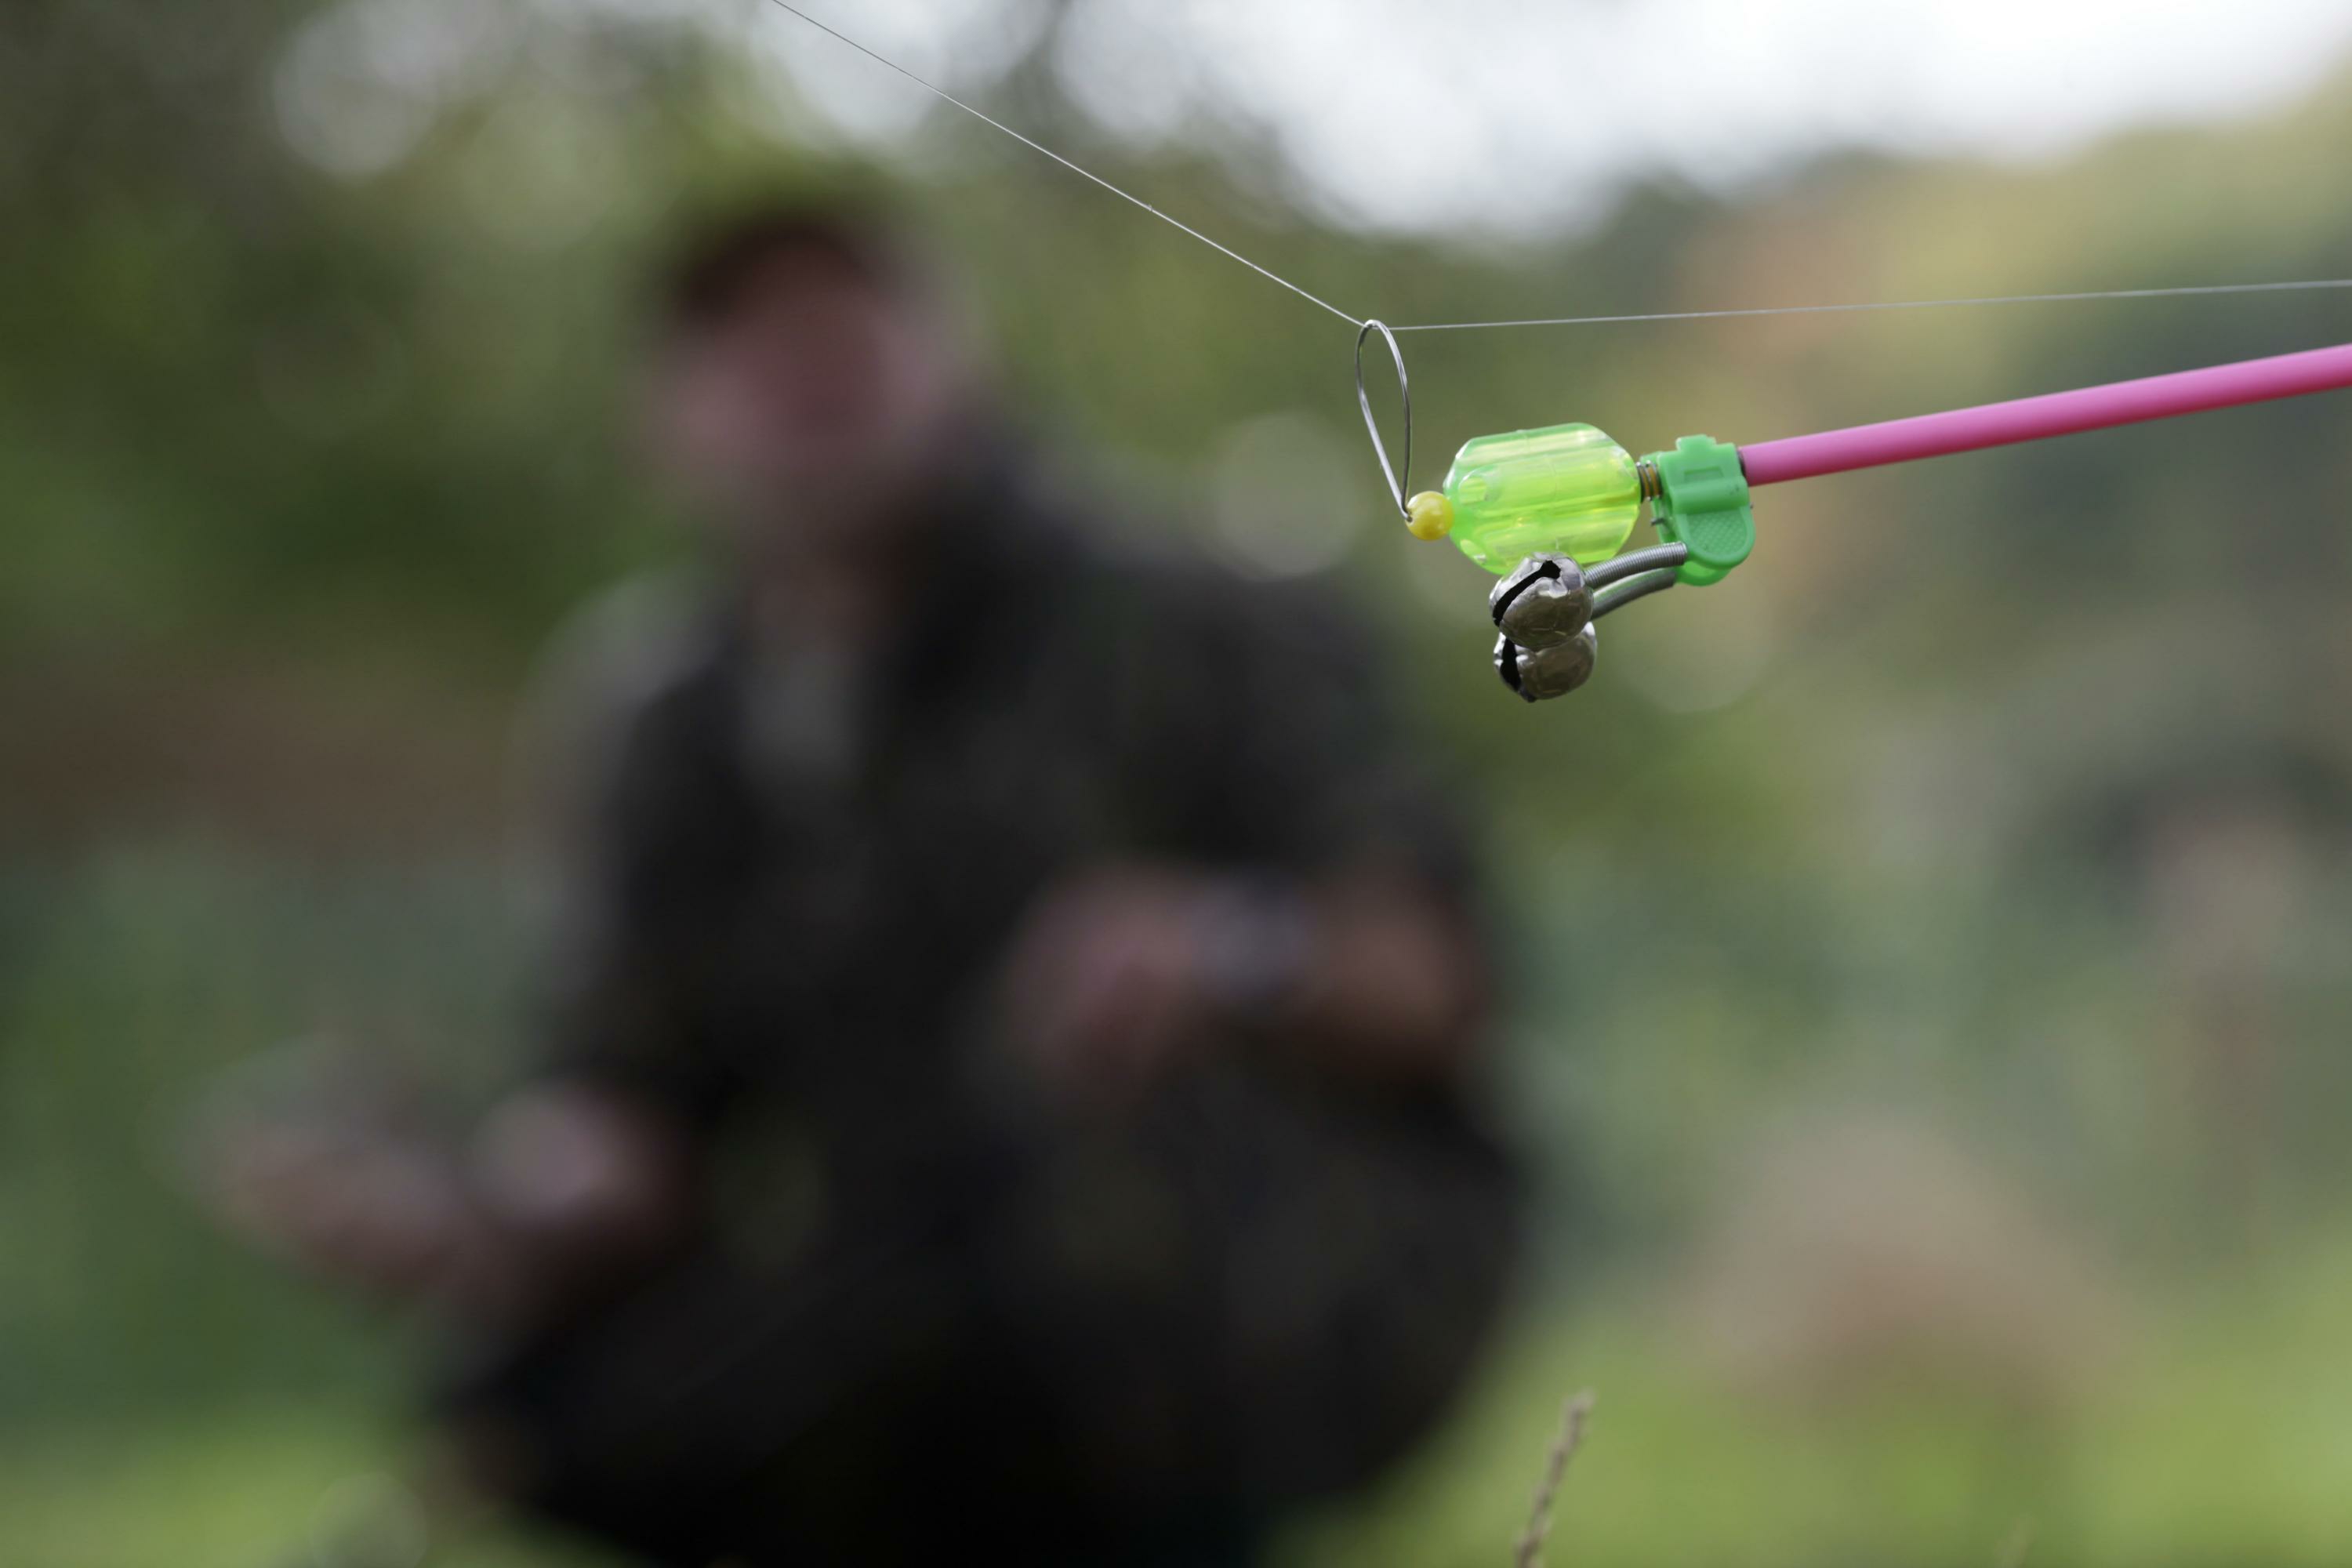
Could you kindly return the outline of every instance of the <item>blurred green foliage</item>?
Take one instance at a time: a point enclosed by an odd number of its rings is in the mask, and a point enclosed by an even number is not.
[[[898,189],[966,275],[1013,384],[1054,431],[1247,566],[1297,519],[1234,511],[1222,471],[1266,442],[1327,480],[1293,502],[1347,548],[1336,579],[1382,617],[1436,752],[1480,790],[1517,985],[1506,1098],[1555,1195],[1539,1289],[1463,1426],[1381,1497],[1301,1536],[1304,1562],[1499,1563],[1566,1389],[1599,1384],[1601,1412],[1563,1500],[1559,1561],[1982,1563],[2028,1519],[2033,1563],[2338,1563],[2352,1555],[2347,1275],[2352,826],[2352,404],[2310,401],[1766,494],[1758,559],[1724,588],[1675,594],[1612,623],[1599,679],[1570,704],[1525,710],[1486,668],[1481,575],[1391,526],[1355,427],[1346,327],[981,127],[935,118]],[[0,1563],[304,1563],[320,1497],[403,1449],[401,1333],[354,1319],[203,1232],[178,1180],[187,1111],[218,1071],[275,1039],[325,1032],[407,1058],[462,1103],[515,1047],[525,949],[492,866],[504,722],[537,645],[582,595],[681,545],[628,454],[638,279],[690,214],[772,181],[883,176],[779,152],[774,127],[819,128],[723,49],[612,14],[502,16],[403,157],[360,176],[293,155],[291,66],[328,15],[304,0],[19,0],[0,25]],[[1839,159],[1735,205],[1679,189],[1639,193],[1597,234],[1475,247],[1337,233],[1303,217],[1255,160],[1100,146],[1033,61],[995,89],[1013,120],[1348,309],[1421,321],[2344,275],[2352,210],[2332,167],[2352,138],[2348,85],[2228,132],[2152,132],[2033,170]],[[2352,298],[2315,296],[1409,337],[1424,478],[1477,432],[1584,417],[1641,450],[1693,429],[1744,439],[2352,337]],[[540,1561],[500,1537],[449,1562]]]

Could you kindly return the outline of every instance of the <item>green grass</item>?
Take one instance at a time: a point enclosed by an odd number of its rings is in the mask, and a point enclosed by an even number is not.
[[[2352,1284],[2352,1246],[2174,1313],[2152,1329],[2076,1407],[2027,1413],[1949,1382],[1893,1383],[1821,1405],[1744,1394],[1694,1366],[1658,1315],[1633,1298],[1522,1324],[1446,1435],[1370,1499],[1325,1511],[1294,1531],[1282,1554],[1287,1568],[1493,1568],[1507,1562],[1566,1392],[1591,1385],[1600,1403],[1558,1507],[1552,1560],[1559,1564],[1990,1565],[2021,1524],[2032,1529],[2032,1563],[2100,1568],[2238,1564],[2332,1568],[2352,1559],[2352,1331],[2339,1308]],[[0,1437],[0,1562],[33,1568],[238,1568],[316,1563],[320,1532],[358,1489],[412,1458],[418,1436],[381,1406],[288,1402],[43,1423]],[[455,1568],[569,1568],[593,1561],[573,1548],[518,1528],[474,1526],[442,1542],[430,1561]]]
[[[2018,1352],[1970,1339],[1981,1322],[2034,1321],[2046,1275],[2003,1230],[1958,1249],[1892,1339],[1787,1356],[1761,1372],[1723,1356],[1701,1310],[1785,1311],[1771,1281],[1810,1267],[1803,1227],[1765,1246],[1763,1268],[1706,1283],[1706,1214],[1742,1183],[1718,1140],[1788,1085],[1771,1056],[1733,1055],[1771,1005],[1802,1023],[1801,998],[1685,993],[1685,1030],[1678,1057],[1647,1051],[1638,973],[1588,960],[1587,1035],[1521,1072],[1526,1110],[1591,1159],[1607,1248],[1589,1255],[1556,1226],[1544,1234],[1548,1274],[1445,1433],[1374,1494],[1303,1521],[1284,1546],[1287,1568],[1446,1568],[1506,1563],[1565,1394],[1591,1386],[1600,1405],[1559,1502],[1553,1563],[1981,1568],[2028,1522],[2032,1568],[2337,1568],[2352,1551],[2352,1221],[2331,1185],[2265,1209],[2267,1235],[2095,1269],[2116,1306],[2073,1368],[2063,1333]],[[410,1336],[333,1302],[211,1234],[181,1186],[176,1160],[187,1109],[223,1069],[260,1046],[327,1025],[398,1053],[466,1100],[494,1077],[520,1035],[518,943],[491,878],[476,867],[316,872],[200,851],[125,854],[0,888],[0,1568],[325,1568],[318,1531],[421,1447],[409,1411]],[[2229,1205],[2181,1205],[2189,1164],[2163,1142],[2091,1170],[2078,1190],[2089,1218],[2052,1231],[2065,1248],[2157,1230],[2214,1231]],[[572,1549],[516,1528],[471,1527],[433,1555],[453,1568],[566,1568]],[[2091,1074],[2121,1129],[2136,1126],[2129,1074]],[[1914,1096],[1964,1098],[1972,1080],[1958,1068],[1918,1072]],[[1990,1320],[1944,1306],[1988,1278],[1999,1282]],[[2076,986],[2129,967],[2049,963]],[[2022,1053],[1978,1053],[2004,1074],[2037,1069]],[[1944,1189],[1927,1184],[1918,1224],[1943,1213]],[[1598,930],[1559,935],[1562,949],[1594,952]],[[2018,1174],[2032,1161],[1986,1158],[1974,1167]]]
[[[2070,1406],[2031,1410],[1949,1379],[1894,1377],[1834,1400],[1745,1393],[1697,1366],[1659,1314],[1630,1300],[1524,1329],[1452,1430],[1376,1497],[1312,1524],[1293,1543],[1298,1568],[1447,1568],[1506,1563],[1568,1391],[1591,1386],[1599,1403],[1555,1513],[1553,1561],[1562,1564],[1991,1565],[2021,1525],[2031,1531],[2030,1563],[2085,1568],[2157,1568],[2162,1564],[2335,1565],[2352,1559],[2352,1245],[2337,1244],[2285,1268],[2160,1312]]]
[[[375,1568],[375,1563],[338,1543],[353,1540],[353,1521],[380,1516],[368,1502],[393,1480],[411,1446],[405,1435],[379,1415],[298,1405],[224,1407],[188,1415],[86,1424],[60,1421],[0,1444],[0,1520],[7,1521],[0,1561],[30,1568]],[[451,1568],[583,1568],[600,1560],[512,1528],[478,1524],[436,1543],[430,1561]]]

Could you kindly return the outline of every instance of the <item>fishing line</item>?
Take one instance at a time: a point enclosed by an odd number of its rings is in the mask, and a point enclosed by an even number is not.
[[[1505,686],[1529,702],[1558,697],[1582,686],[1593,670],[1601,616],[1674,584],[1714,584],[1748,558],[1756,540],[1751,491],[1759,486],[2352,387],[2352,343],[1738,447],[1699,434],[1638,459],[1592,426],[1570,423],[1474,438],[1460,449],[1439,490],[1411,492],[1412,413],[1400,333],[1608,324],[2352,289],[2352,279],[2216,284],[1958,298],[1402,324],[1355,317],[976,108],[784,0],[770,3],[1019,142],[1357,328],[1354,363],[1358,404],[1392,503],[1415,538],[1453,541],[1469,559],[1500,578],[1487,602],[1498,636],[1491,658]],[[1377,332],[1396,373],[1402,412],[1402,461],[1392,466],[1365,384],[1365,342]],[[1661,545],[1624,554],[1628,536],[1645,510]]]
[[[977,108],[783,0],[770,0],[771,4],[855,49],[945,101],[1274,282],[1354,326],[1361,327],[1363,321],[1161,210],[981,110]]]
[[[940,99],[1349,324],[1362,331],[1375,326],[1384,333],[1600,325],[1801,315],[2352,289],[2352,279],[2320,279],[2129,289],[1891,301],[1877,301],[1382,325],[1358,318],[1008,125],[785,0],[769,0],[770,4],[854,49]]]
[[[1400,332],[1592,325],[1887,310],[1910,310],[1965,307],[2150,299],[2352,289],[2352,279],[2339,279],[2131,289],[1982,297],[1726,309],[1537,319],[1520,319],[1391,325],[1389,331]]]

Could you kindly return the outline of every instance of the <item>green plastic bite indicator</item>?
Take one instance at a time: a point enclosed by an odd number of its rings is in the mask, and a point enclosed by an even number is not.
[[[1614,556],[1629,539],[1643,501],[1641,479],[1633,456],[1598,429],[1582,423],[1476,437],[1460,448],[1441,491],[1450,520],[1450,535],[1466,556],[1491,574],[1501,575],[1531,552],[1556,551],[1588,565]]]
[[[1737,447],[1705,437],[1685,437],[1672,448],[1637,460],[1602,432],[1586,424],[1569,424],[1472,439],[1460,449],[1440,492],[1422,492],[1406,503],[1408,527],[1422,539],[1450,537],[1469,559],[1498,577],[1538,552],[1567,555],[1586,567],[1609,560],[1623,550],[1646,499],[1659,539],[1688,549],[1676,578],[1691,586],[1715,583],[1747,558],[1755,542],[1748,488]]]

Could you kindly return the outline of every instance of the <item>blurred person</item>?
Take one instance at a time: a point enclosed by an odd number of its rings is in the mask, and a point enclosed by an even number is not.
[[[692,581],[627,588],[565,639],[545,703],[561,910],[546,1058],[453,1158],[408,1139],[280,1118],[224,1142],[215,1190],[237,1224],[321,1273],[438,1310],[455,1348],[437,1410],[474,1486],[654,1563],[888,1563],[1015,1551],[1027,1562],[1241,1563],[1297,1502],[1361,1483],[1428,1426],[1463,1375],[1502,1292],[1516,1233],[1516,1177],[1471,1110],[1485,975],[1464,848],[1391,721],[1360,636],[1312,590],[1250,586],[1109,538],[1106,501],[1060,487],[1012,427],[981,356],[897,228],[856,205],[808,201],[751,213],[687,248],[668,281],[643,405],[650,450],[709,533]]]

